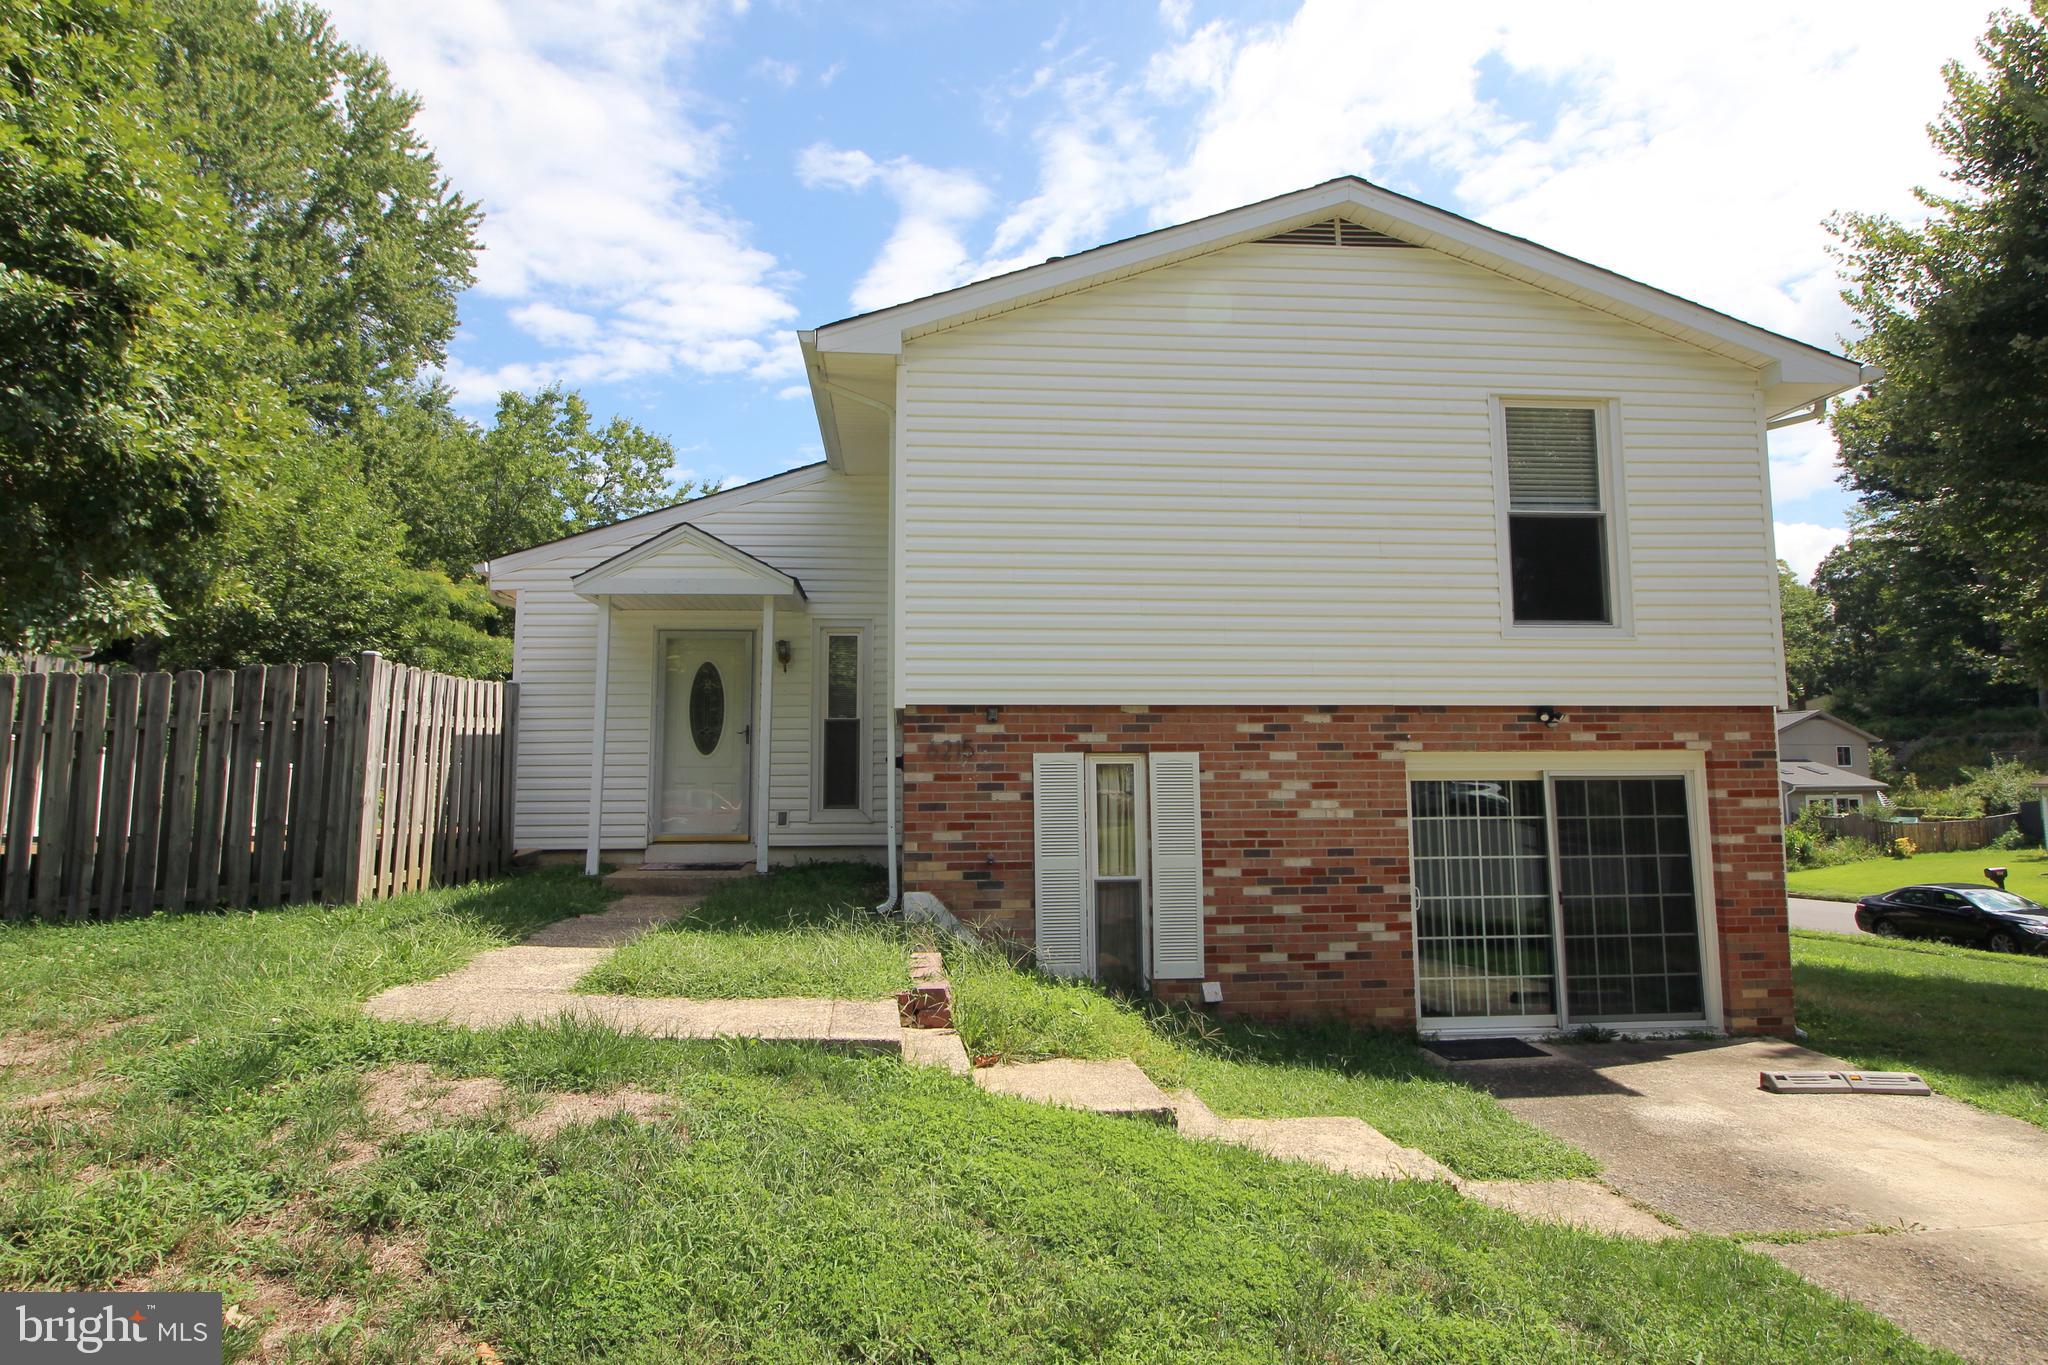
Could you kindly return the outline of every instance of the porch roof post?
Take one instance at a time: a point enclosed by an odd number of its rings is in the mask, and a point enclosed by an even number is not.
[[[769,795],[771,764],[771,725],[774,664],[775,598],[764,594],[761,600],[761,625],[758,643],[756,741],[754,752],[753,806],[756,824],[756,866],[760,874],[768,870],[768,843],[771,818]]]
[[[599,872],[602,831],[603,797],[609,680],[609,657],[613,610],[610,596],[597,600],[597,636],[595,657],[590,786],[588,799],[589,819],[585,866],[586,875],[595,876]]]

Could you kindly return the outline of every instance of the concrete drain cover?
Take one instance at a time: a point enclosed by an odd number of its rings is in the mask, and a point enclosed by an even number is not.
[[[1918,1074],[1897,1072],[1767,1071],[1760,1073],[1759,1087],[1769,1093],[1782,1094],[1843,1093],[1874,1093],[1908,1095],[1931,1095],[1931,1089]]]

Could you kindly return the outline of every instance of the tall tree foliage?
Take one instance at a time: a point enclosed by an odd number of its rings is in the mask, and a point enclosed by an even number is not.
[[[1833,626],[1823,600],[1782,560],[1778,561],[1781,609],[1781,626],[1789,699],[1796,705],[1812,699],[1824,690],[1831,665]]]
[[[1909,548],[1919,563],[1956,565],[1969,602],[1949,600],[2001,636],[2036,681],[2048,676],[2048,25],[2048,0],[2035,0],[2026,12],[1997,14],[1979,45],[1983,73],[1954,62],[1944,68],[1949,100],[1931,134],[1949,163],[1954,192],[1918,191],[1929,218],[1918,228],[1880,215],[1844,214],[1833,223],[1852,285],[1845,294],[1865,329],[1853,352],[1887,371],[1862,401],[1838,406],[1832,419],[1852,485],[1860,494],[1867,547]]]
[[[218,271],[241,307],[272,319],[277,344],[265,359],[306,413],[323,429],[346,428],[426,365],[440,364],[457,322],[457,298],[472,280],[480,211],[452,190],[414,126],[418,99],[393,87],[384,64],[337,37],[323,12],[301,3],[263,4],[256,0],[159,0],[166,20],[158,67],[179,144],[226,199],[236,231],[223,239]]]
[[[170,556],[217,524],[239,471],[287,436],[291,420],[251,359],[258,340],[205,267],[231,237],[222,203],[172,147],[149,68],[153,42],[144,12],[122,0],[33,0],[0,9],[0,637],[45,648],[75,637],[152,629],[164,618],[154,578]]]

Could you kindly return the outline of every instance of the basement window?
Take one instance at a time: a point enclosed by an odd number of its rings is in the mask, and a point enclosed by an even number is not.
[[[1508,486],[1508,575],[1513,621],[1518,624],[1611,624],[1615,621],[1601,411],[1593,406],[1508,404],[1502,407]]]

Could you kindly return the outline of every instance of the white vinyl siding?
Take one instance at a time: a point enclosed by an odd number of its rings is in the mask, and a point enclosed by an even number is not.
[[[1085,863],[1084,757],[1076,753],[1046,753],[1033,756],[1035,952],[1039,968],[1053,975],[1085,975],[1086,911]]]
[[[688,521],[800,579],[809,598],[800,608],[785,599],[777,605],[775,635],[792,643],[790,669],[775,668],[768,809],[770,845],[792,847],[882,843],[889,648],[886,477],[847,477],[820,468],[743,491],[726,509],[718,501],[641,518],[565,543],[556,553],[529,557],[493,577],[493,587],[517,591],[515,674],[522,686],[515,839],[522,848],[582,848],[587,834],[591,722],[598,608],[571,592],[568,579],[682,520]],[[606,848],[638,849],[647,842],[658,633],[682,629],[759,629],[758,602],[739,597],[718,610],[617,611],[612,615],[603,841]],[[867,630],[867,811],[819,812],[813,799],[815,621],[862,622]]]
[[[1743,365],[1430,250],[1337,250],[1247,244],[907,341],[898,383],[898,704],[1773,704],[1782,700],[1760,377]],[[1499,396],[1605,400],[1620,461],[1614,517],[1630,627],[1594,637],[1520,633],[1505,623],[1492,412]]]
[[[1199,761],[1194,753],[1154,753],[1149,758],[1151,841],[1150,849],[1152,956],[1152,974],[1155,979],[1200,979],[1204,974],[1203,859]]]

